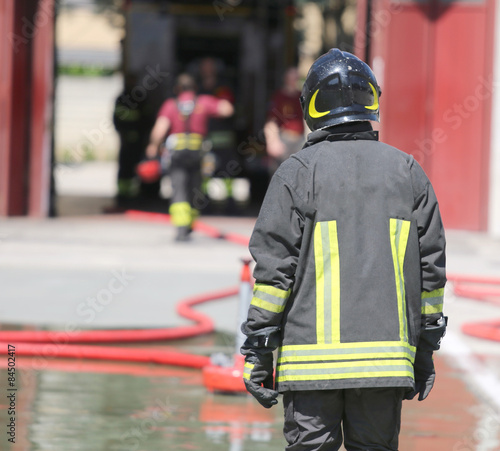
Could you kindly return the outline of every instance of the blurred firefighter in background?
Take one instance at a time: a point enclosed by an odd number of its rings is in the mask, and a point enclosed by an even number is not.
[[[205,161],[212,163],[213,167],[211,171],[208,167],[204,168],[204,172],[208,174],[212,172],[215,176],[227,173],[224,169],[229,161],[235,158],[236,140],[236,136],[233,117],[221,118],[223,117],[211,117],[208,122],[208,129],[207,136],[209,145],[211,148],[211,158]],[[224,71],[224,65],[221,60],[210,57],[205,57],[201,59],[197,68],[197,80],[200,94],[205,94],[214,96],[220,99],[225,99],[234,105],[234,91],[225,78],[221,75]],[[227,194],[229,200],[232,196],[232,178],[225,177],[224,182]]]
[[[126,75],[124,91],[116,99],[113,117],[113,123],[119,135],[120,143],[118,162],[118,189],[117,200],[118,206],[124,206],[139,194],[146,197],[152,193],[158,192],[158,184],[153,185],[141,183],[140,187],[137,186],[136,173],[136,167],[143,155],[144,149],[148,142],[148,136],[155,119],[154,113],[145,101],[135,103],[131,98],[131,94],[138,81],[136,75]]]
[[[301,149],[305,141],[304,136],[304,124],[300,102],[300,92],[298,88],[299,76],[296,68],[290,66],[285,73],[283,81],[283,87],[275,92],[272,97],[266,123],[264,129],[267,151],[272,160],[270,166],[271,172],[275,171],[279,165],[291,155]]]
[[[215,59],[211,57],[205,57],[200,61],[199,68],[199,93],[204,94],[213,95],[218,98],[225,99],[234,104],[234,94],[232,89],[226,83],[221,80],[217,63]]]
[[[172,222],[177,228],[176,241],[185,241],[189,239],[189,235],[192,230],[192,224],[198,213],[195,202],[197,196],[201,195],[201,175],[202,143],[207,134],[209,117],[231,117],[234,111],[233,105],[227,99],[219,99],[210,95],[196,93],[196,84],[193,77],[187,74],[180,74],[177,80],[175,88],[176,97],[165,101],[160,110],[155,124],[151,132],[149,144],[146,149],[146,156],[152,159],[158,157],[166,137],[165,149],[170,159],[170,166],[169,171],[172,183],[173,192],[170,207]]]

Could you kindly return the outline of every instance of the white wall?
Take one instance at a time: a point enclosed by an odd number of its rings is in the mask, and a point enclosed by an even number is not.
[[[122,76],[118,74],[108,77],[84,77],[60,76],[57,81],[56,94],[55,127],[55,138],[56,160],[61,161],[77,162],[85,160],[85,149],[90,148],[95,160],[107,160],[116,158],[119,146],[119,139],[112,122],[115,100],[122,90]]]

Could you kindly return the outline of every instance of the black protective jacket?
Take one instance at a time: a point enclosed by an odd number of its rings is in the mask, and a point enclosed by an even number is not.
[[[427,176],[413,157],[378,141],[378,135],[367,122],[349,124],[311,133],[304,148],[281,165],[272,179],[250,241],[250,251],[256,262],[254,295],[243,330],[249,336],[279,331],[279,348],[275,382],[279,391],[374,387],[414,387],[413,365],[416,349],[434,350],[439,348],[439,338],[426,336],[425,330],[434,328],[442,314],[445,273],[445,238],[436,197]],[[260,345],[268,346],[268,336]]]

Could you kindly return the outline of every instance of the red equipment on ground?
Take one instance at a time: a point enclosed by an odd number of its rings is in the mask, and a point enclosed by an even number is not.
[[[243,260],[244,265],[241,274],[239,296],[240,301],[236,335],[235,352],[233,358],[226,363],[224,362],[217,362],[215,358],[211,359],[210,363],[202,369],[204,386],[210,391],[237,392],[246,392],[246,388],[243,382],[244,358],[240,353],[239,350],[245,338],[239,329],[239,325],[244,321],[251,301],[253,286],[250,268],[250,260]]]

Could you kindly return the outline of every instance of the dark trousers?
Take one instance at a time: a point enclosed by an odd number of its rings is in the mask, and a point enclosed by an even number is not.
[[[285,392],[283,398],[285,413],[284,435],[289,445],[286,451],[337,451],[343,443],[347,451],[373,451],[377,450],[397,451],[401,419],[401,408],[405,389],[399,388],[364,388],[357,389],[303,391]]]
[[[196,216],[199,209],[204,208],[205,198],[201,191],[201,171],[199,161],[193,163],[189,161],[185,162],[180,157],[177,161],[173,159],[170,171],[173,192],[172,195],[170,209],[173,224],[178,227],[190,227]]]

